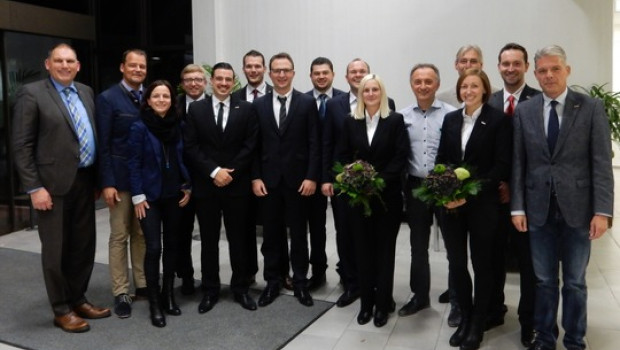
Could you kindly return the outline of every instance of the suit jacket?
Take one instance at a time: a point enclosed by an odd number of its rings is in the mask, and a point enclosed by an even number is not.
[[[382,198],[399,198],[401,194],[401,179],[406,169],[406,164],[409,151],[409,142],[403,116],[393,111],[387,118],[380,118],[372,141],[369,145],[365,119],[346,118],[343,123],[343,127],[336,150],[336,160],[344,165],[357,160],[364,160],[370,163],[384,180],[387,185],[382,192]]]
[[[247,97],[246,90],[248,87],[247,83],[244,87],[236,91],[231,94],[231,98],[233,96],[238,99],[243,101],[247,101]],[[273,88],[270,84],[266,83],[266,89],[264,93],[269,94],[273,92]]]
[[[441,163],[456,166],[466,165],[471,171],[472,177],[482,180],[482,189],[473,200],[482,200],[499,201],[498,187],[500,181],[508,181],[510,176],[511,149],[512,143],[511,138],[510,119],[502,112],[484,103],[482,110],[475,123],[470,137],[466,145],[464,155],[462,150],[461,133],[463,122],[462,108],[447,114],[444,119],[438,152],[436,159],[436,164]]]
[[[252,179],[262,179],[268,189],[278,186],[282,180],[286,186],[293,189],[297,189],[305,179],[312,180],[318,182],[320,175],[320,149],[318,127],[319,119],[315,99],[296,90],[293,90],[285,124],[279,129],[274,115],[273,104],[273,92],[255,100],[252,106],[254,114],[259,126],[259,139],[256,157],[252,169]]]
[[[128,145],[128,164],[130,188],[132,196],[143,194],[146,195],[147,201],[153,201],[159,199],[161,195],[162,185],[162,168],[165,160],[162,151],[162,145],[158,138],[150,132],[142,120],[139,119],[130,126]],[[189,188],[190,178],[183,161],[183,144],[179,125],[179,137],[174,149],[184,184],[180,188]]]
[[[554,185],[558,205],[567,224],[572,227],[588,227],[593,215],[597,213],[612,215],[614,181],[612,172],[610,131],[608,121],[601,101],[568,89],[559,133],[554,153],[550,154],[546,139],[543,118],[543,95],[540,94],[517,106],[513,120],[514,136],[513,166],[511,184],[511,211],[525,211],[529,224],[541,226],[547,221],[551,192]]]
[[[322,124],[323,127],[321,132],[322,140],[322,166],[321,183],[333,182],[334,175],[332,170],[335,160],[335,155],[336,145],[341,135],[345,119],[351,116],[350,97],[350,92],[337,95],[327,101],[326,108],[326,114],[325,119]],[[388,103],[390,110],[395,111],[395,102],[390,98],[388,98]]]
[[[250,171],[256,147],[258,128],[255,117],[252,113],[252,105],[231,95],[229,116],[223,134],[218,128],[212,105],[212,97],[208,97],[203,100],[191,104],[188,112],[187,123],[184,134],[186,160],[189,167],[193,185],[193,195],[199,197],[221,193],[233,195],[249,195],[251,191]],[[214,185],[210,174],[218,167],[234,169],[232,174],[233,180],[229,185],[221,188]]]
[[[43,186],[52,195],[62,196],[68,192],[74,181],[79,163],[79,143],[70,114],[62,99],[49,78],[24,85],[17,93],[13,122],[13,146],[16,168],[26,192]],[[95,136],[95,144],[98,149],[96,126],[94,116],[93,92],[91,88],[78,82],[74,82],[78,94],[85,108]]]
[[[177,96],[176,106],[177,110],[177,114],[181,119],[185,124],[188,111],[186,108],[187,95],[183,93]],[[209,95],[205,95],[206,98]]]
[[[502,88],[501,90],[494,92],[490,97],[487,103],[494,108],[504,112],[504,91]],[[522,102],[526,101],[536,95],[542,93],[538,90],[530,87],[526,84],[523,89],[518,101],[517,106]]]
[[[130,191],[128,164],[127,166],[129,129],[132,123],[139,119],[139,105],[119,83],[114,85],[97,96],[96,103],[96,119],[100,142],[98,150],[100,184],[101,188],[114,187],[119,191]]]

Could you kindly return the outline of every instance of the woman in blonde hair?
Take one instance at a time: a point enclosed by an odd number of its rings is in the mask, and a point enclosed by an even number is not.
[[[336,160],[343,164],[347,164],[357,160],[362,160],[371,164],[385,182],[386,186],[382,191],[379,198],[373,197],[370,204],[372,213],[365,217],[363,208],[359,206],[348,208],[348,218],[353,235],[357,261],[361,298],[361,309],[357,318],[358,324],[367,324],[373,316],[374,308],[374,323],[376,327],[383,327],[387,322],[389,313],[395,310],[392,296],[396,237],[399,229],[402,209],[401,176],[405,170],[409,147],[408,137],[402,115],[389,110],[387,94],[382,80],[376,74],[369,74],[361,81],[357,98],[358,103],[352,117],[345,120],[342,134],[337,150]]]

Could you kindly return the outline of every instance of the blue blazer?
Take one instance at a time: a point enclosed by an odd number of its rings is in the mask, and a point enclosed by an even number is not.
[[[162,153],[162,146],[160,141],[152,134],[141,120],[137,120],[130,128],[128,144],[129,148],[129,155],[128,164],[130,188],[132,196],[143,194],[147,196],[147,201],[153,201],[160,198],[162,186],[162,166],[164,161]],[[183,161],[183,144],[180,132],[179,138],[175,146],[176,155],[181,175],[185,182],[178,190],[189,188],[189,175]]]
[[[128,142],[130,126],[139,118],[139,106],[120,85],[116,84],[97,96],[95,113],[99,143],[98,148],[99,172],[100,188],[114,187],[119,191],[130,191],[129,174],[127,162],[128,154]]]

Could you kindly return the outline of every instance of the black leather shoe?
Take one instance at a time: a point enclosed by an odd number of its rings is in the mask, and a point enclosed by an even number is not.
[[[449,290],[447,290],[441,294],[438,299],[439,303],[448,303],[450,301],[449,298]]]
[[[358,324],[362,325],[366,324],[371,320],[372,316],[372,312],[371,310],[369,311],[361,310],[358,315],[357,318],[357,320]]]
[[[189,277],[187,278],[182,278],[181,293],[181,294],[186,295],[193,295],[195,292],[195,282],[193,277]]]
[[[430,303],[428,299],[424,300],[420,300],[420,299],[414,296],[413,298],[398,311],[398,315],[402,317],[411,315],[416,313],[419,311],[427,308],[430,307]]]
[[[252,311],[256,310],[257,306],[254,300],[250,297],[248,293],[244,293],[240,294],[235,294],[234,296],[234,300],[238,303],[245,309]]]
[[[533,343],[535,336],[535,332],[531,327],[523,326],[522,325],[521,332],[521,344],[526,348],[530,347]]]
[[[346,290],[338,299],[336,303],[337,307],[344,307],[349,305],[359,298],[361,293],[357,290]]]
[[[198,312],[202,314],[207,312],[211,310],[218,301],[218,296],[216,295],[205,294],[202,299],[198,307]]]
[[[396,304],[394,300],[392,299],[391,303],[390,304],[388,309],[388,313],[390,313],[394,312],[396,308]]]
[[[493,328],[500,326],[504,324],[504,315],[505,314],[502,313],[498,314],[493,314],[488,316],[485,321],[485,329],[483,330],[487,331]]]
[[[467,333],[467,335],[460,345],[460,350],[475,350],[479,349],[482,341],[483,335],[483,326],[484,320],[479,318],[473,317]]]
[[[376,310],[374,316],[374,325],[379,328],[385,326],[383,325],[387,324],[389,314],[386,312],[378,310]]]
[[[451,305],[451,307],[447,322],[450,328],[451,327],[458,327],[461,322],[462,316],[460,307],[457,305]]]
[[[296,288],[294,292],[295,297],[296,297],[301,304],[305,306],[313,306],[313,300],[307,288]]]
[[[114,299],[114,313],[120,318],[127,318],[131,316],[131,308],[132,300],[130,296],[125,293],[117,295]]]
[[[319,275],[313,275],[307,282],[307,289],[310,291],[314,291],[314,290],[318,289],[326,284],[326,278],[325,274],[321,274]]]
[[[261,294],[258,301],[258,306],[264,307],[272,303],[279,295],[279,287],[275,285],[270,285],[268,284]]]
[[[459,346],[460,346],[466,337],[467,336],[470,324],[469,319],[465,318],[463,318],[454,334],[450,337],[449,342],[450,345],[454,347]]]

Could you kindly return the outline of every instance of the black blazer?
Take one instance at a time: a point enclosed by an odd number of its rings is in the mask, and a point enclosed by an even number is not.
[[[247,97],[246,90],[248,87],[247,83],[246,86],[236,91],[231,94],[231,98],[233,96],[238,99],[243,101],[247,101]],[[272,93],[273,89],[271,85],[267,83],[266,84],[266,94]]]
[[[197,197],[202,197],[221,192],[232,195],[247,195],[251,193],[250,169],[256,146],[258,130],[256,120],[252,112],[250,103],[231,96],[229,117],[223,134],[217,127],[212,105],[212,97],[208,96],[203,100],[192,103],[188,111],[187,122],[184,131],[185,153],[193,185],[192,194]],[[234,169],[232,174],[233,180],[229,185],[221,188],[214,185],[210,174],[218,167]]]
[[[326,114],[325,119],[322,124],[321,138],[322,146],[322,164],[321,183],[329,182],[330,183],[334,181],[334,175],[332,170],[335,160],[335,156],[336,144],[341,135],[345,119],[351,115],[350,104],[350,92],[337,95],[327,101],[326,108]],[[395,102],[390,98],[388,98],[388,106],[391,111],[395,111]]]
[[[494,108],[504,112],[504,102],[503,97],[504,91],[502,88],[501,90],[494,92],[490,97],[487,103]],[[530,87],[526,84],[523,89],[518,102],[520,103],[528,100],[532,97],[536,95],[542,93],[538,90]]]
[[[254,101],[252,105],[254,114],[259,126],[259,139],[256,156],[252,170],[252,179],[262,179],[268,189],[278,186],[282,180],[288,188],[297,189],[305,179],[319,182],[320,148],[318,128],[319,119],[315,99],[297,90],[293,90],[285,124],[279,129],[275,119],[273,107],[273,91]]]
[[[403,117],[400,113],[392,112],[388,117],[380,119],[371,144],[368,143],[365,119],[358,120],[351,117],[344,119],[342,132],[337,145],[336,154],[336,160],[344,165],[357,160],[364,160],[370,163],[386,182],[386,187],[381,194],[384,199],[390,196],[401,196],[401,176],[405,172],[407,159],[409,152],[409,141]]]
[[[512,134],[510,120],[504,113],[484,103],[480,116],[476,121],[471,135],[469,139],[463,156],[461,146],[461,132],[463,121],[462,108],[446,114],[443,124],[436,162],[456,166],[465,165],[469,167],[472,172],[472,176],[483,181],[482,190],[476,198],[498,201],[498,191],[499,181],[509,181],[511,168]]]

